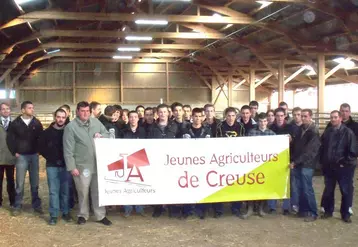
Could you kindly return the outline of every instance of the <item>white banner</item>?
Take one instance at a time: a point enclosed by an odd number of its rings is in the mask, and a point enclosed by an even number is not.
[[[289,197],[289,141],[287,136],[264,136],[260,137],[220,138],[188,139],[95,139],[96,150],[100,205],[143,205],[166,204],[203,203],[261,199],[280,199]]]

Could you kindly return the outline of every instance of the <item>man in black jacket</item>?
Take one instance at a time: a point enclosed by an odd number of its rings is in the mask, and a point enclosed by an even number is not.
[[[207,126],[211,129],[212,135],[212,137],[216,137],[217,127],[221,122],[221,120],[217,119],[215,116],[215,108],[213,104],[207,104],[204,106],[205,116],[205,120],[202,124]]]
[[[312,180],[315,168],[318,162],[320,144],[319,133],[312,120],[313,112],[309,109],[303,109],[301,112],[302,124],[297,132],[297,134],[292,143],[291,156],[291,162],[290,166],[295,172],[297,179],[295,182],[298,190],[297,193],[299,197],[299,215],[306,216],[305,221],[309,222],[317,220],[317,205],[314,192]]]
[[[338,111],[334,111],[330,113],[331,123],[331,127],[326,129],[321,138],[320,162],[322,165],[322,170],[325,181],[325,188],[322,197],[322,202],[324,209],[324,213],[323,218],[328,218],[332,217],[334,209],[334,195],[336,183],[338,182],[342,196],[340,213],[343,221],[347,223],[351,223],[350,213],[349,211],[350,205],[353,199],[353,189],[352,191],[354,173],[357,161],[356,138],[354,134],[346,125],[342,124],[342,114]]]
[[[245,136],[245,131],[244,127],[241,123],[236,121],[236,112],[235,108],[231,107],[227,107],[224,112],[225,116],[225,121],[224,121],[217,126],[217,130],[216,137],[238,137]],[[220,218],[223,214],[224,209],[223,204],[224,203],[214,203],[213,205],[214,213],[214,217],[216,218]],[[241,202],[232,202],[231,207],[232,213],[239,217],[241,216],[240,210],[241,206]]]
[[[176,124],[172,121],[169,120],[169,108],[168,106],[164,104],[160,104],[157,108],[158,114],[158,119],[150,128],[148,134],[148,138],[155,139],[171,139],[175,138],[178,134],[178,129],[177,124]],[[169,208],[170,212],[169,212],[171,217],[175,217],[180,218],[180,207],[177,205],[170,205]],[[160,217],[163,211],[163,206],[157,204],[154,208],[153,217]]]
[[[190,126],[190,122],[185,121],[183,118],[183,113],[184,115],[183,109],[183,105],[180,103],[176,102],[171,105],[171,108],[174,119],[174,123],[176,123],[178,127],[178,134],[177,138],[181,138],[180,134],[186,129]]]
[[[46,160],[46,169],[49,191],[49,212],[50,216],[49,225],[56,225],[60,210],[62,210],[62,218],[68,222],[72,220],[69,211],[69,180],[70,174],[66,169],[63,151],[63,137],[66,120],[66,113],[62,108],[55,111],[55,122],[50,125],[41,135],[39,139],[39,152]]]
[[[154,112],[152,107],[147,107],[144,112],[144,116],[145,120],[143,126],[143,127],[145,130],[147,134],[149,130],[151,125],[153,125],[154,121],[155,121],[154,116]]]
[[[38,194],[39,180],[39,161],[37,145],[39,137],[43,130],[43,127],[40,121],[33,116],[34,110],[34,105],[30,101],[26,101],[21,104],[22,114],[15,119],[9,127],[7,137],[7,144],[11,153],[16,156],[16,193],[15,204],[13,214],[14,216],[19,215],[22,205],[26,172],[29,171],[32,201],[32,206],[35,212],[42,214],[41,201]]]
[[[113,106],[107,106],[104,111],[104,114],[103,114],[98,118],[99,120],[105,127],[110,134],[110,138],[115,139],[115,138],[119,138],[120,132],[120,130],[117,124],[117,123],[119,119],[119,115],[116,108]]]
[[[198,108],[194,108],[192,112],[192,117],[193,123],[188,125],[187,128],[183,130],[181,134],[183,139],[184,138],[210,138],[212,135],[210,127],[206,125],[204,127],[202,124],[203,120],[202,115],[202,109]],[[183,207],[183,214],[184,218],[195,215],[194,214],[194,209],[200,219],[204,219],[208,208],[207,205],[209,204],[195,204],[197,205],[189,204],[185,204]]]

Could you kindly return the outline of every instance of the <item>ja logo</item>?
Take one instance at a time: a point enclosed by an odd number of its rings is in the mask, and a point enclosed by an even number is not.
[[[140,171],[140,167],[147,166],[151,165],[150,164],[145,149],[143,149],[129,155],[127,154],[121,154],[119,155],[123,158],[121,159],[108,165],[108,171],[115,171],[115,176],[128,182],[133,181],[130,179],[138,179],[142,182],[144,182],[143,176],[142,175]]]

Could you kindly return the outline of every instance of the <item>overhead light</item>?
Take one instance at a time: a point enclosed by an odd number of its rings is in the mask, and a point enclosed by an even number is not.
[[[213,17],[217,18],[221,18],[223,16],[219,15],[221,14],[215,13],[214,12]]]
[[[60,52],[60,49],[58,49],[51,51],[47,52],[47,54],[51,54],[55,53]]]
[[[222,29],[224,30],[229,28],[233,26],[233,24],[228,24]]]
[[[131,12],[131,14],[135,14],[135,12]]]
[[[192,31],[197,33],[201,33],[199,32],[201,31],[194,29]]]
[[[345,59],[346,58],[340,57],[338,58],[333,59],[333,61],[337,63],[342,65],[342,68],[347,69],[351,69],[355,67],[355,63],[353,61]]]
[[[21,5],[32,1],[34,0],[14,0],[16,4]]]
[[[139,19],[141,20],[136,20],[135,23],[141,25],[167,25],[168,23],[168,21],[166,20],[151,20]]]
[[[47,53],[47,50],[46,49],[42,50],[46,53]]]
[[[122,59],[129,60],[133,58],[132,56],[126,56],[117,55],[113,56],[113,59]]]
[[[41,44],[43,43],[41,41],[38,37],[37,39],[38,43]]]
[[[308,70],[310,71],[306,73],[306,75],[311,76],[316,75],[316,73],[314,69],[309,65],[306,65],[302,67],[305,68],[307,70]]]
[[[126,29],[125,25],[123,28],[122,26],[122,31],[125,31]]]
[[[27,22],[27,24],[32,31],[33,29],[33,28],[30,22]]]
[[[142,49],[138,47],[120,47],[116,50],[121,51],[139,51]]]
[[[154,38],[147,36],[128,36],[124,39],[131,41],[150,41]]]
[[[262,9],[272,4],[274,2],[268,1],[255,1],[260,4],[261,4],[260,8],[258,9]]]

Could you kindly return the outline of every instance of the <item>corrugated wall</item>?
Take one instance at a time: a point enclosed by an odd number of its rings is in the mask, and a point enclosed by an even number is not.
[[[146,64],[140,63],[136,64],[130,63],[86,63],[63,63],[51,64],[38,70],[36,74],[30,79],[25,80],[18,88],[18,101],[29,100],[39,104],[61,104],[66,103],[71,104],[83,100],[91,101],[95,100],[105,104],[111,104],[115,103],[126,104],[154,104],[159,103],[161,98],[165,102],[171,102],[178,101],[195,105],[200,105],[211,101],[211,91],[200,79],[194,72],[180,67],[173,64]]]

